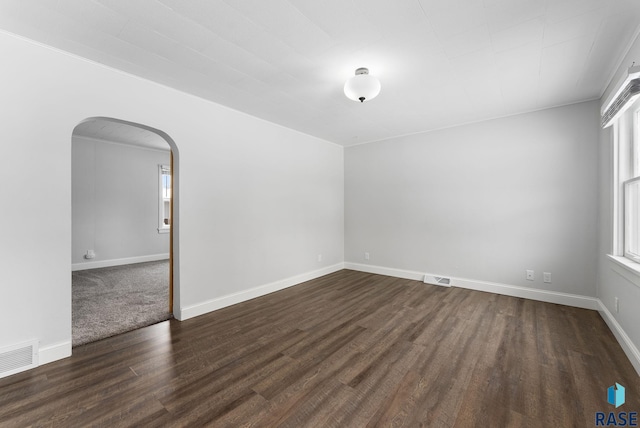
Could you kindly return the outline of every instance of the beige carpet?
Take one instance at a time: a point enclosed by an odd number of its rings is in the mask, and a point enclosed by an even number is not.
[[[169,264],[168,260],[72,272],[72,342],[74,347],[125,332],[160,322],[171,318],[168,308],[169,302]]]

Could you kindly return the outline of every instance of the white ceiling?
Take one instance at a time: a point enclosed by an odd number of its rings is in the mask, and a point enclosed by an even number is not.
[[[262,118],[346,146],[544,108],[599,98],[640,24],[640,0],[169,0],[0,0],[0,28]],[[358,67],[366,67],[382,81],[382,92],[377,98],[363,104],[346,99],[341,87]]]

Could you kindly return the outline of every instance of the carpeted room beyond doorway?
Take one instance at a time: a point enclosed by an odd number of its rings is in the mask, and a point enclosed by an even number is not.
[[[166,320],[172,317],[169,311],[169,260],[159,261],[72,272],[72,334],[74,347],[119,334]]]

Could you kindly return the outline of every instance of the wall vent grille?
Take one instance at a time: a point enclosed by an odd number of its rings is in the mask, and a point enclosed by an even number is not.
[[[451,286],[451,279],[447,277],[444,277],[426,274],[424,277],[424,283],[428,283],[429,284],[442,286],[449,287]]]
[[[16,373],[37,367],[38,363],[38,343],[37,339],[32,341],[0,348],[0,378],[6,377]]]

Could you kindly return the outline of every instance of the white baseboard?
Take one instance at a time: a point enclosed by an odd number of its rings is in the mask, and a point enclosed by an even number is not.
[[[616,338],[635,369],[640,376],[640,351],[631,340],[612,314],[599,299],[585,296],[542,290],[530,289],[523,287],[458,278],[451,278],[451,286],[500,294],[589,309],[597,310]],[[186,320],[228,306],[261,296],[344,269],[352,270],[390,276],[406,279],[422,281],[425,273],[384,267],[345,262],[336,264],[325,268],[288,278],[240,292],[225,296],[181,309],[177,317],[180,320]],[[70,340],[38,349],[39,366],[72,356],[72,344]]]
[[[608,309],[600,299],[598,299],[598,305],[599,303],[598,311],[612,332],[638,374],[640,376],[640,351],[635,345]]]
[[[43,347],[39,349],[38,357],[38,361],[39,365],[43,365],[72,356],[72,341],[66,341],[60,343]]]
[[[458,278],[452,278],[452,285],[456,287],[488,292],[516,297],[581,308],[593,310],[598,310],[597,298],[592,297],[546,290],[532,289],[525,287],[496,283]]]
[[[344,262],[344,268],[347,269],[370,273],[389,276],[406,279],[422,281],[424,277],[425,273],[418,272],[378,266],[361,264],[348,262]]]
[[[450,286],[511,296],[576,307],[595,310],[599,309],[598,299],[592,297],[545,290],[532,289],[524,287],[461,278],[451,277]],[[354,263],[345,262],[345,269],[348,269],[365,272],[390,276],[407,279],[422,281],[425,274],[434,275],[430,273],[413,271]]]
[[[124,265],[147,262],[163,260],[169,259],[169,253],[164,254],[159,254],[126,258],[84,262],[72,264],[72,271],[86,270],[91,269]]]
[[[218,298],[210,300],[194,305],[181,308],[176,316],[181,321],[201,315],[229,306],[293,286],[344,269],[344,263],[339,263],[331,266],[284,279]]]

